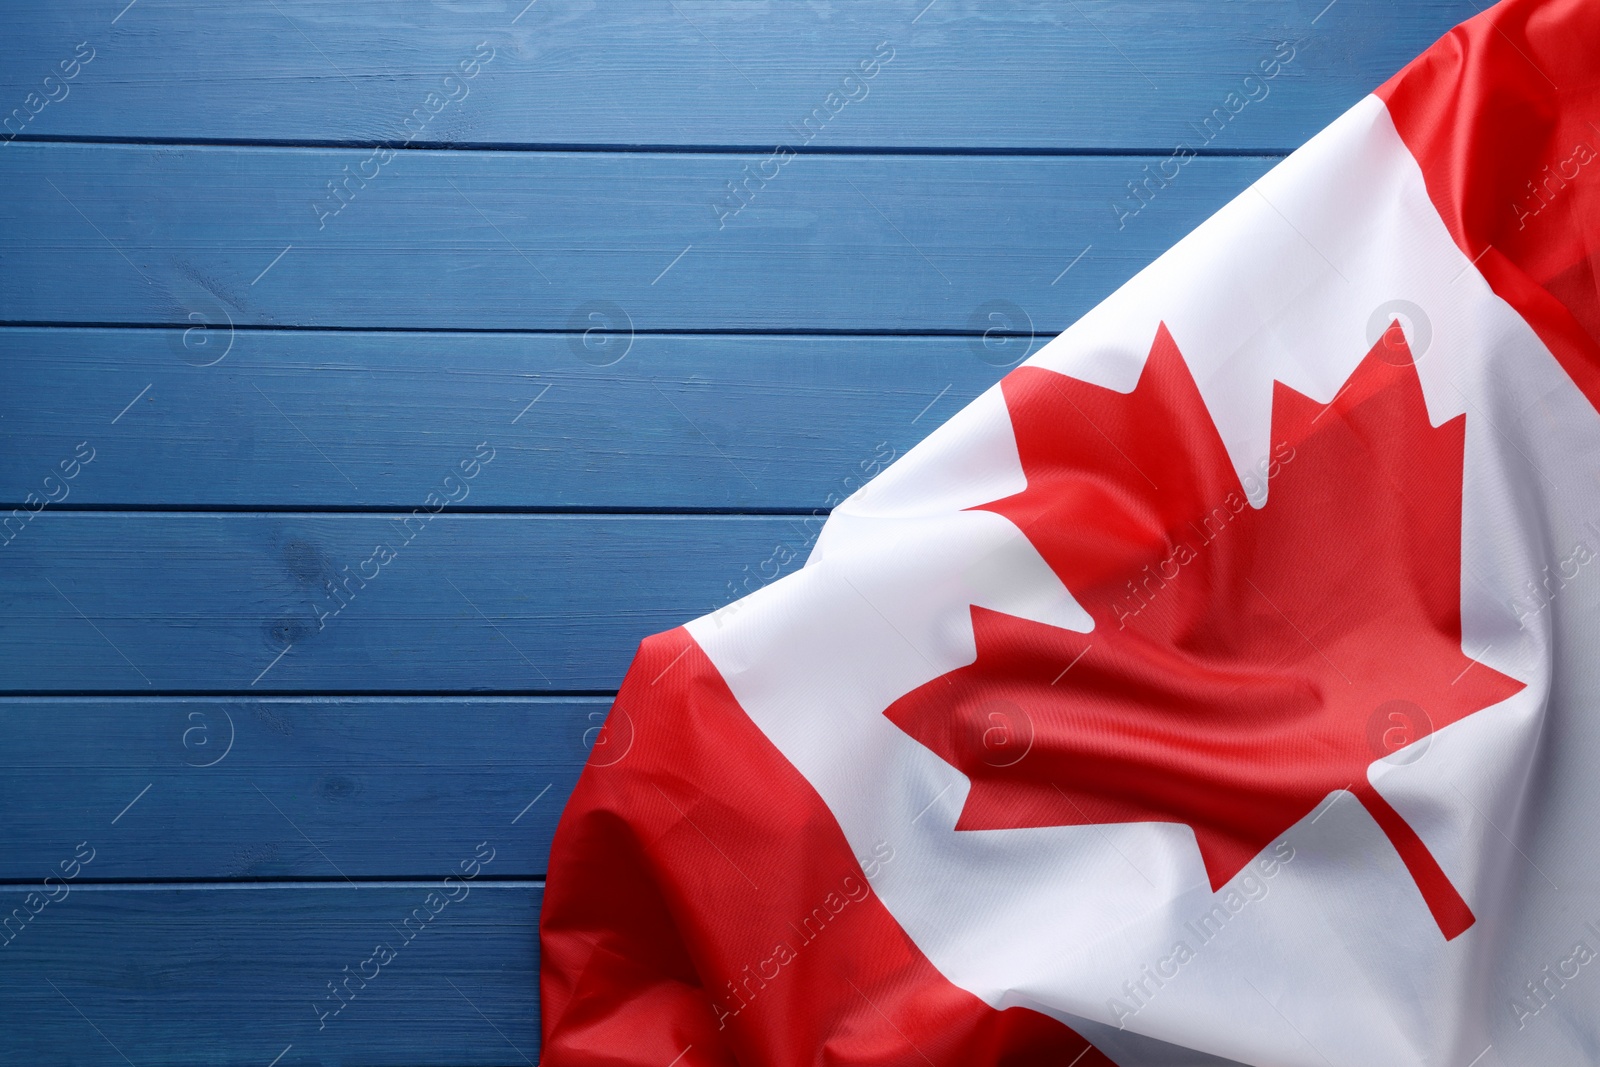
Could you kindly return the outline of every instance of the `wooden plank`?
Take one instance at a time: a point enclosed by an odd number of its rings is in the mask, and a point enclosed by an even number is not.
[[[771,575],[800,566],[820,521],[805,524],[799,517],[522,515],[233,513],[102,513],[44,510],[5,547],[0,579],[0,692],[305,692],[612,691],[641,639],[723,605]]]
[[[0,880],[39,880],[88,836],[99,852],[81,877],[105,881],[144,879],[412,878],[449,875],[478,840],[493,838],[499,851],[495,876],[543,877],[556,820],[609,708],[610,698],[118,698],[0,698],[0,811],[5,811],[5,848],[0,853]]]
[[[439,881],[327,886],[273,884],[191,887],[51,885],[58,900],[45,904],[25,925],[13,918],[11,941],[0,949],[0,1016],[12,1024],[0,1028],[0,1060],[32,1067],[249,1064],[285,1066],[531,1065],[537,1061],[537,884],[483,882],[499,861],[496,856],[437,913]],[[38,904],[38,887],[0,886],[0,909],[6,916]],[[328,983],[342,984],[349,973],[352,996],[337,1015]],[[116,830],[107,827],[86,835],[97,850]],[[373,952],[381,943],[393,953],[380,967]],[[473,861],[470,845],[460,860]]]
[[[369,155],[363,150],[17,144],[0,153],[0,307],[7,322],[281,325],[580,331],[621,322],[635,329],[977,331],[994,326],[993,310],[1042,332],[1060,331],[1265,171],[1272,158],[1198,158],[1166,166],[1176,177],[1143,202],[1128,191],[1163,162],[1155,157],[797,156],[721,230],[715,206],[747,157],[725,155],[461,152],[402,152],[329,218],[327,183]]]
[[[181,0],[140,0],[128,9],[94,0],[60,0],[19,10],[8,19],[8,63],[0,78],[0,99],[9,110],[46,91],[60,98],[12,129],[22,135],[370,141],[407,137],[402,121],[436,91],[458,97],[415,131],[418,143],[769,145],[797,140],[787,129],[812,112],[884,41],[894,57],[873,79],[846,87],[857,99],[842,106],[812,143],[824,146],[1140,147],[1169,150],[1285,41],[1299,41],[1298,54],[1225,148],[1293,148],[1475,9],[1467,0],[1339,0],[1239,0],[1223,5],[1197,0],[1011,0],[909,0],[825,6],[787,2],[611,0],[598,4],[516,0],[439,4],[274,0],[221,5],[199,20]],[[82,41],[95,56],[70,82],[43,85]],[[494,51],[473,79],[446,83],[482,42]]]
[[[847,494],[868,470],[904,452],[1044,340],[931,337],[814,337],[643,335],[585,348],[582,336],[227,330],[0,328],[0,501],[19,508],[30,494],[68,506],[417,506],[479,441],[489,441],[494,459],[468,486],[467,507],[778,508],[810,511]],[[69,480],[60,468],[85,442],[94,458]]]

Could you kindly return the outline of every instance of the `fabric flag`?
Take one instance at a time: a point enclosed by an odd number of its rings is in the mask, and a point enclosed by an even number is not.
[[[1458,27],[832,512],[804,568],[728,607],[643,643],[558,829],[541,922],[544,1063],[551,1067],[974,1065],[1571,1065],[1600,1063],[1600,296],[1600,2],[1509,0]]]

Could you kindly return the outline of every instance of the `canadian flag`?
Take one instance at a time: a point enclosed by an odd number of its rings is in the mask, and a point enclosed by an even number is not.
[[[542,917],[544,1062],[549,1067],[755,1065],[1423,1065],[1477,1067],[1600,1063],[1600,571],[1600,2],[1509,0],[1454,30],[834,511],[804,568],[731,607],[644,642],[558,829]]]

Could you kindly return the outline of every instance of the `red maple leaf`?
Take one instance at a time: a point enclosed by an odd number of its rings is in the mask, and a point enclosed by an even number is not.
[[[1414,365],[1397,324],[1370,352],[1328,406],[1274,383],[1271,449],[1248,496],[1269,492],[1265,506],[1253,507],[1184,361],[1163,325],[1133,393],[1124,394],[1038,368],[1020,368],[1002,382],[1027,483],[1023,491],[980,507],[1014,521],[1095,621],[1091,633],[1079,633],[973,606],[976,660],[898,699],[885,713],[900,728],[968,776],[972,785],[957,830],[1169,821],[1191,826],[1214,891],[1337,789],[1358,796],[1398,851],[1447,939],[1471,926],[1473,914],[1413,829],[1367,782],[1368,765],[1397,747],[1515,694],[1523,685],[1463,655],[1459,600],[1464,415],[1432,428]]]

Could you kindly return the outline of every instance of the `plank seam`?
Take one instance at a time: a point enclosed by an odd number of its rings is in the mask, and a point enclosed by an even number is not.
[[[531,505],[505,505],[451,509],[451,516],[490,515],[528,516],[693,517],[761,518],[786,517],[807,519],[829,515],[832,508],[684,506]],[[85,514],[170,513],[203,514],[410,514],[425,503],[419,500],[413,503],[363,505],[164,503],[101,503],[51,504],[50,511]],[[25,502],[0,499],[0,510],[24,508]]]
[[[419,142],[325,139],[237,138],[18,134],[7,141],[35,144],[248,149],[319,149],[369,151],[380,148],[401,152],[498,152],[590,155],[595,154],[713,155],[770,155],[773,144],[724,144],[447,141]],[[1169,157],[1173,146],[1033,146],[841,145],[824,147],[787,146],[795,155],[826,156],[1073,157]],[[1195,158],[1283,158],[1294,149],[1268,146],[1244,148],[1192,147]]]
[[[236,332],[385,333],[416,334],[473,334],[507,336],[584,336],[613,333],[638,337],[706,337],[729,336],[758,338],[771,337],[949,338],[962,339],[1002,336],[1029,337],[1030,333],[997,326],[987,330],[947,329],[904,330],[861,328],[772,327],[752,328],[637,328],[630,331],[592,329],[585,331],[550,328],[515,329],[480,327],[345,326],[313,324],[234,323],[230,328]],[[68,329],[113,331],[128,330],[186,330],[194,327],[193,323],[97,321],[0,320],[0,329]],[[1058,331],[1036,330],[1030,335],[1037,339],[1053,338]]]
[[[268,880],[230,879],[196,879],[97,881],[78,879],[70,883],[72,892],[264,890],[314,888],[322,884],[333,888],[346,887],[352,880],[361,887],[407,889],[436,887],[441,879],[458,873],[448,870],[441,874],[412,876],[403,878],[357,876],[353,879],[331,878],[284,878]],[[473,889],[481,886],[515,890],[544,890],[546,878],[542,874],[534,877],[481,876],[472,880]],[[42,883],[36,879],[30,881],[0,880],[0,893],[13,893],[36,890]]]
[[[149,697],[154,701],[172,701],[189,697],[225,697],[229,699],[257,699],[261,697],[312,701],[324,697],[370,697],[375,701],[412,697],[432,701],[490,699],[527,699],[532,696],[553,701],[574,701],[591,697],[608,701],[616,696],[616,689],[263,689],[122,689],[0,689],[0,701],[39,701],[43,699],[61,699],[67,701],[110,699],[114,697]]]

